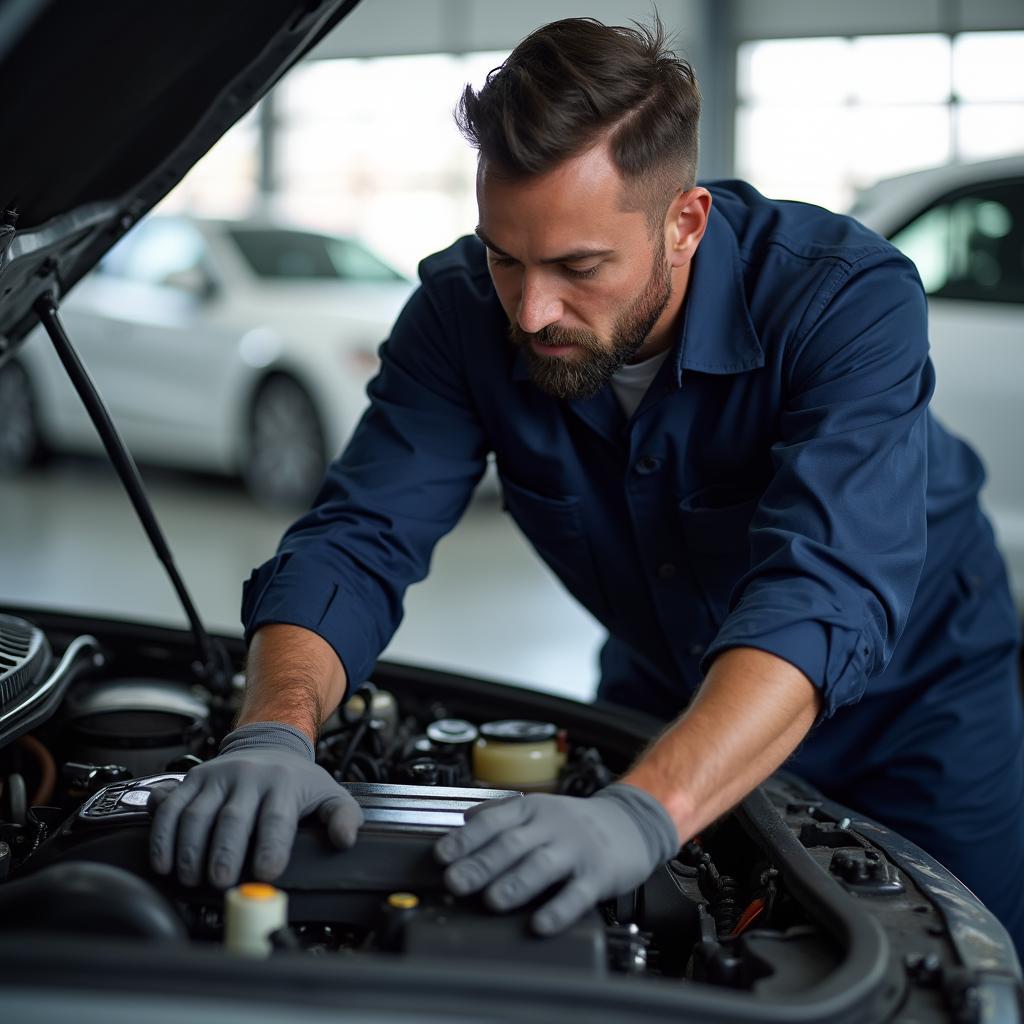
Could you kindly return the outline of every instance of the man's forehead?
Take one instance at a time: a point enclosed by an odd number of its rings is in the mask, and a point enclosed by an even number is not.
[[[511,197],[520,197],[524,202],[555,203],[562,207],[583,206],[597,206],[611,210],[623,208],[626,184],[613,158],[606,142],[603,141],[582,152],[567,158],[546,171],[533,175],[511,175],[498,165],[492,165],[482,156],[478,162],[477,181],[478,201],[482,204],[492,194],[499,196],[504,203]]]
[[[624,203],[624,183],[606,148],[596,147],[578,156],[568,159],[544,174],[511,179],[497,168],[489,168],[482,159],[478,172],[479,234],[496,252],[523,242],[524,236],[529,236],[531,247],[538,246],[550,254],[580,250],[610,250],[618,247],[624,232],[631,234],[645,223],[642,215]]]
[[[490,163],[482,154],[477,161],[477,184],[493,181],[502,184],[559,184],[584,189],[590,192],[616,192],[622,188],[623,179],[613,157],[607,139],[602,139],[587,148],[562,160],[546,171],[539,174],[527,176],[510,173],[499,165]]]

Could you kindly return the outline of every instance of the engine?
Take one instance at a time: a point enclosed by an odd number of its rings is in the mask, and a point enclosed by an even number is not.
[[[430,693],[407,701],[373,682],[361,686],[325,724],[316,746],[317,762],[348,788],[363,808],[366,823],[353,850],[336,851],[316,821],[302,822],[288,869],[275,884],[288,906],[272,938],[274,948],[320,952],[365,952],[559,964],[588,972],[684,975],[696,945],[714,929],[733,931],[748,895],[695,843],[636,892],[600,907],[563,935],[541,942],[527,927],[531,908],[503,916],[490,912],[479,898],[456,899],[446,892],[432,849],[439,835],[462,824],[465,811],[481,801],[539,791],[589,797],[615,776],[599,746],[581,741],[561,723],[540,718],[464,716]],[[68,689],[53,717],[0,752],[3,786],[0,808],[0,903],[8,928],[30,921],[36,930],[219,944],[231,939],[225,894],[208,887],[187,888],[151,872],[148,863],[148,791],[154,785],[178,778],[213,754],[236,714],[243,680],[222,700],[202,688],[165,678],[117,677],[87,671]],[[774,891],[767,863],[754,887],[762,900]]]
[[[325,724],[316,746],[317,761],[354,794],[367,820],[355,849],[333,850],[316,821],[301,824],[288,870],[276,886],[287,897],[288,911],[273,938],[275,947],[313,952],[370,951],[416,956],[433,955],[561,963],[593,972],[646,967],[636,924],[598,911],[552,942],[541,943],[528,932],[528,912],[498,917],[476,900],[456,900],[445,891],[432,848],[439,835],[462,824],[464,811],[482,801],[538,790],[588,796],[613,778],[598,748],[574,744],[568,731],[556,722],[520,718],[466,719],[429,696],[408,708],[391,691],[367,682]],[[53,716],[0,752],[0,897],[5,925],[72,933],[220,944],[227,938],[225,893],[205,887],[190,889],[152,873],[148,865],[149,787],[176,778],[215,753],[220,737],[229,730],[240,701],[242,678],[227,699],[216,699],[200,687],[164,678],[117,677],[86,671],[68,687]],[[48,645],[26,624],[9,623],[23,652],[17,697],[28,690],[33,666],[41,673],[53,668]]]

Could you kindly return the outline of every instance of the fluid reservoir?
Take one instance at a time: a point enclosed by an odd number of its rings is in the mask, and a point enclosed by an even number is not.
[[[273,886],[261,883],[245,883],[227,891],[225,898],[224,927],[224,943],[229,950],[250,955],[268,955],[272,949],[269,934],[287,925],[287,894]]]
[[[521,720],[501,720],[480,725],[480,735],[473,746],[473,774],[480,783],[509,789],[530,790],[553,790],[566,757],[558,749],[556,725],[549,723]]]

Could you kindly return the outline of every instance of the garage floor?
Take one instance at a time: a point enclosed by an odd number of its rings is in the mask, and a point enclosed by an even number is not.
[[[589,699],[596,683],[596,654],[603,632],[572,600],[531,551],[492,496],[476,500],[461,523],[436,549],[431,576],[408,592],[405,619],[384,657],[514,682],[572,697]],[[185,623],[172,590],[111,468],[101,460],[61,458],[17,480],[0,479],[0,601],[176,624]],[[209,629],[237,633],[241,582],[254,566],[270,555],[290,517],[257,509],[238,486],[224,480],[154,469],[143,470],[147,487],[182,573]]]

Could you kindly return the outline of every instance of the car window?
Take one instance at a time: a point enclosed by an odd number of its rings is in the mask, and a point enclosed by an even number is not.
[[[927,293],[932,297],[982,301],[1024,303],[1024,182],[1007,182],[960,192],[933,205],[892,236],[892,242],[916,263]]]
[[[277,229],[256,229],[244,228],[228,232],[251,269],[260,277],[275,279],[332,279],[366,281],[401,281],[405,278],[357,242],[308,232]]]
[[[206,250],[204,239],[198,229],[187,221],[171,218],[159,218],[143,222],[116,245],[101,262],[100,273],[149,284],[174,284],[176,279],[203,266]]]
[[[361,244],[353,240],[331,239],[328,244],[332,260],[340,276],[350,280],[403,280],[402,276],[385,264]]]

